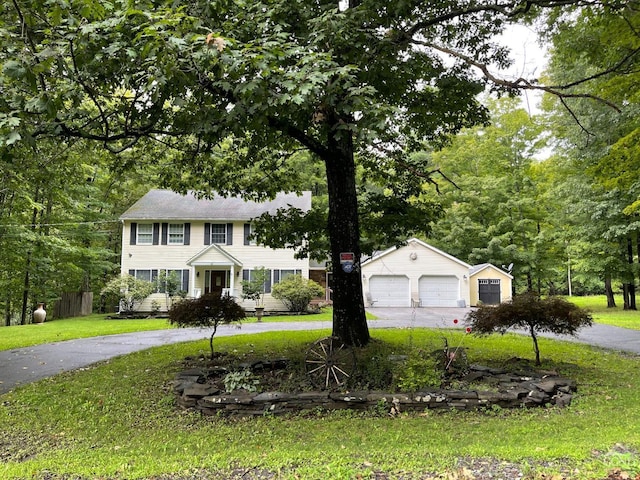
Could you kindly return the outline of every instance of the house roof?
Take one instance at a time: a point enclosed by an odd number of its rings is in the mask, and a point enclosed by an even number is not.
[[[407,244],[399,247],[392,247],[384,251],[375,254],[370,258],[361,263],[364,265],[368,263],[376,261],[381,258],[389,254],[394,252],[399,249],[404,248],[412,243],[417,244],[421,246],[447,258],[452,261],[461,265],[467,268],[471,268],[471,266],[463,261],[436,248],[419,239],[415,238],[410,238],[412,239],[407,240]]]
[[[470,276],[476,275],[477,274],[484,270],[489,268],[494,269],[507,276],[513,280],[513,276],[509,273],[499,268],[492,264],[488,263],[487,263],[475,265],[474,266],[470,268]]]
[[[311,209],[311,192],[306,191],[299,195],[295,193],[279,193],[274,199],[263,202],[257,202],[245,200],[239,197],[223,197],[217,194],[210,199],[199,199],[191,192],[184,195],[168,190],[154,189],[151,190],[120,216],[120,220],[213,220],[247,220],[257,217],[266,212],[274,215],[277,210],[293,207],[306,211]]]

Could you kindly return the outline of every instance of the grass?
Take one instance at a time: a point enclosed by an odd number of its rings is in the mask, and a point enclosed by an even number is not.
[[[616,296],[616,308],[607,308],[607,300],[603,294],[598,296],[591,296],[577,297],[579,296],[566,297],[568,300],[582,308],[586,308],[591,311],[595,322],[629,329],[640,330],[640,311],[624,310],[622,298],[620,295]]]
[[[156,330],[172,328],[166,319],[157,318],[145,319],[108,319],[106,315],[95,315],[65,319],[51,320],[41,324],[18,325],[0,328],[0,350],[7,350],[41,344],[81,338],[132,332]]]
[[[168,319],[164,318],[132,319],[111,319],[106,315],[95,314],[83,317],[50,320],[42,324],[17,325],[9,327],[0,327],[0,351],[74,339],[115,334],[175,328],[169,324]],[[322,321],[332,321],[332,309],[324,309],[321,313],[301,316],[291,315],[265,316],[262,321],[267,322]],[[256,321],[256,317],[248,317],[243,323],[251,323]],[[367,318],[376,318],[371,315],[367,314]]]
[[[555,369],[579,382],[579,392],[570,408],[467,413],[445,412],[405,415],[394,418],[348,412],[320,413],[286,417],[263,417],[245,420],[204,417],[175,409],[170,383],[185,356],[208,352],[207,340],[155,348],[116,359],[82,371],[71,372],[24,387],[2,396],[0,408],[1,452],[0,478],[111,478],[115,479],[166,478],[228,478],[235,467],[249,476],[259,471],[276,472],[277,478],[332,479],[376,478],[375,472],[385,472],[392,478],[427,478],[449,472],[448,478],[463,478],[456,464],[459,459],[495,459],[527,466],[528,478],[553,478],[553,474],[578,479],[604,478],[611,468],[622,466],[633,475],[640,472],[637,450],[640,446],[640,409],[636,408],[640,392],[640,358],[601,350],[582,345],[541,339],[544,368]],[[297,352],[321,336],[321,332],[281,332],[218,338],[218,349],[241,352],[250,350],[266,356]],[[513,357],[532,358],[530,338],[515,335],[478,338],[467,335],[463,341],[472,362],[508,363]],[[430,348],[440,345],[444,334],[456,345],[460,334],[446,330],[373,330],[373,337],[398,353],[410,347]]]
[[[0,329],[0,351],[46,343],[94,336],[173,328],[166,319],[108,319],[106,315],[89,315],[91,316],[48,321],[43,324],[6,327]],[[632,329],[640,330],[640,311],[626,311],[622,309],[622,298],[616,298],[617,307],[613,309],[606,309],[606,296],[571,297],[566,297],[571,301],[581,307],[589,309],[592,313],[595,322]],[[303,316],[289,315],[264,316],[262,322],[326,321],[332,321],[332,309],[323,309],[321,313]],[[250,323],[256,321],[255,317],[248,317],[245,322]],[[372,320],[376,317],[367,312],[367,318]]]

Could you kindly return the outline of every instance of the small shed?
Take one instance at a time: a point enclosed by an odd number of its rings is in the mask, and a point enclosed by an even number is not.
[[[512,275],[497,267],[488,263],[473,266],[470,271],[470,305],[475,306],[482,304],[493,305],[511,300],[512,296]]]

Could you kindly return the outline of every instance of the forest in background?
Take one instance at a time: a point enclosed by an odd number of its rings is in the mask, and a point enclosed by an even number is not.
[[[574,26],[558,22],[542,30],[553,40],[549,64],[544,75],[548,85],[569,85],[577,79],[589,78],[589,82],[572,84],[574,96],[559,97],[551,91],[545,92],[539,112],[531,115],[516,98],[486,98],[491,118],[490,124],[463,129],[443,146],[426,143],[422,152],[412,153],[405,164],[408,175],[413,161],[429,166],[432,175],[423,182],[420,195],[409,195],[410,202],[432,213],[424,220],[399,208],[397,214],[392,207],[395,193],[369,177],[356,157],[362,226],[363,253],[381,249],[414,235],[471,264],[489,262],[501,267],[512,264],[516,291],[530,290],[544,294],[582,294],[622,292],[626,308],[635,309],[635,286],[640,276],[640,176],[640,135],[638,54],[640,36],[619,34],[622,22],[638,23],[638,12],[632,9],[624,17],[585,13]],[[170,164],[175,153],[169,145],[141,143],[119,152],[109,152],[99,142],[61,137],[40,139],[34,144],[16,142],[0,152],[0,311],[5,325],[30,322],[30,314],[38,302],[52,303],[64,292],[95,292],[95,310],[106,308],[98,294],[106,282],[118,273],[122,231],[118,216],[149,189],[166,185],[167,173],[162,165]],[[314,191],[314,209],[326,210],[327,187],[322,164],[303,152],[291,157],[291,162],[298,162],[303,183],[295,188]],[[385,221],[366,207],[372,192],[386,200]],[[327,244],[318,230],[314,252],[320,254]],[[623,74],[599,75],[615,66]],[[584,92],[594,92],[599,99],[587,98]]]

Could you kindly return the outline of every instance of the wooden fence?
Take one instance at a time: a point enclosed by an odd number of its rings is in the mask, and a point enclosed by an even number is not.
[[[88,315],[92,313],[93,299],[93,292],[70,292],[66,293],[63,293],[60,299],[54,303],[53,318],[65,318]]]

